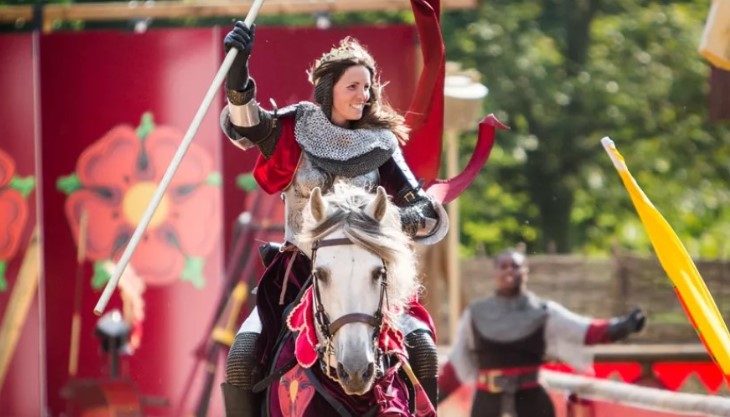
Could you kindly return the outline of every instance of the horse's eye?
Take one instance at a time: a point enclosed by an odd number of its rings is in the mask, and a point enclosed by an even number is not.
[[[379,268],[374,268],[371,273],[372,281],[376,283],[380,281],[380,280],[384,274],[384,269],[381,267],[377,267]]]
[[[319,282],[323,284],[327,284],[329,282],[330,278],[330,273],[329,269],[319,267],[321,268],[315,268],[313,271],[313,275],[317,278]]]

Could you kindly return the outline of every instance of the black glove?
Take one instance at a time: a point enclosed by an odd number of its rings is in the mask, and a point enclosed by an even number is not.
[[[237,21],[232,30],[225,36],[224,43],[226,54],[232,47],[239,50],[228,72],[226,85],[228,89],[239,91],[245,90],[249,79],[248,63],[248,59],[252,51],[255,38],[255,23],[249,29],[243,21]]]
[[[639,308],[635,308],[628,316],[628,320],[631,324],[632,328],[632,332],[637,333],[641,331],[644,327],[646,323],[646,317],[643,311]]]
[[[639,332],[644,328],[646,321],[646,317],[640,308],[635,308],[632,312],[622,317],[613,319],[609,325],[607,332],[608,337],[612,342],[626,338],[630,334]]]

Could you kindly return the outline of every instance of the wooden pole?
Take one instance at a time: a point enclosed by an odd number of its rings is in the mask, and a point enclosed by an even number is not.
[[[85,208],[81,214],[80,218],[78,239],[77,252],[77,267],[75,280],[74,309],[72,321],[71,336],[69,355],[69,363],[68,368],[69,376],[73,377],[77,375],[78,365],[80,336],[81,326],[81,306],[83,290],[83,270],[87,236],[88,212]]]
[[[460,239],[459,222],[459,200],[456,198],[448,204],[447,210],[449,215],[449,231],[447,237],[447,259],[449,306],[449,328],[450,344],[456,340],[458,323],[460,318],[462,308],[461,297],[461,271],[459,257],[459,243]],[[458,148],[459,132],[455,129],[447,129],[446,134],[447,144],[446,148],[447,164],[447,178],[453,178],[459,173],[458,152]]]
[[[188,129],[161,180],[137,227],[131,237],[113,273],[103,291],[94,309],[94,313],[100,316],[106,307],[123,273],[143,235],[145,230],[150,222],[185,154],[200,126],[202,121],[226,76],[238,52],[237,48],[230,48],[222,64],[216,74]],[[262,5],[264,0],[255,0],[248,13],[244,22],[248,28],[252,25]]]
[[[40,275],[40,256],[39,233],[37,225],[33,232],[24,256],[19,273],[10,297],[0,328],[0,392],[2,389],[7,371],[20,335],[25,323],[28,312],[37,289]]]

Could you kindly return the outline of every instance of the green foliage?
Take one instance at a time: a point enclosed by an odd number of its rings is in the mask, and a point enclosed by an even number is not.
[[[461,199],[462,253],[494,252],[523,240],[531,252],[555,251],[605,254],[614,245],[640,252],[651,252],[649,241],[621,181],[599,143],[601,137],[611,135],[641,187],[674,228],[693,256],[728,257],[730,246],[724,243],[730,228],[730,127],[707,123],[708,64],[696,52],[709,4],[699,0],[618,0],[610,3],[597,0],[481,0],[477,10],[447,11],[442,15],[442,28],[446,42],[448,59],[478,70],[491,93],[484,102],[484,113],[493,112],[512,129],[499,134],[488,165]],[[328,14],[331,25],[414,23],[410,11],[384,12]],[[314,26],[314,15],[259,16],[258,25]],[[150,27],[230,25],[231,18],[192,18],[181,21],[152,21]],[[65,22],[62,29],[129,28],[130,22]],[[475,143],[474,131],[462,137],[461,162],[464,166]],[[33,0],[0,0],[0,4],[32,4]],[[54,3],[67,3],[71,0],[50,0]]]
[[[67,195],[69,195],[78,190],[84,188],[80,181],[76,173],[72,173],[71,175],[59,177],[56,183],[57,189]]]
[[[37,4],[39,0],[0,0],[0,5],[11,5],[16,6],[14,5],[25,6],[32,6]],[[66,4],[73,3],[73,1],[69,0],[44,0],[44,3],[49,4]]]
[[[462,205],[462,243],[468,252],[483,246],[490,253],[521,240],[527,242],[531,251],[582,251],[588,253],[607,252],[614,243],[638,251],[650,251],[648,239],[618,176],[599,143],[601,136],[612,136],[640,186],[668,220],[693,255],[716,257],[730,254],[722,238],[730,229],[730,194],[727,187],[730,171],[726,162],[730,151],[730,129],[726,126],[707,124],[708,67],[696,51],[708,7],[704,1],[653,2],[623,1],[600,8],[595,0],[562,2],[483,1],[477,12],[449,12],[442,18],[449,59],[477,69],[490,89],[484,112],[494,112],[513,129],[498,135],[498,142],[486,170],[463,199],[471,203]]]
[[[400,11],[381,11],[350,13],[345,12],[314,14],[306,13],[284,14],[262,14],[257,17],[256,22],[258,26],[288,26],[307,27],[316,25],[318,17],[326,18],[332,26],[368,25],[377,24],[414,24],[414,18],[409,9]],[[146,28],[187,27],[207,27],[217,25],[227,28],[237,19],[232,17],[189,17],[180,19],[148,19]],[[70,30],[74,31],[104,29],[133,30],[136,22],[131,20],[107,21],[89,21],[76,20],[72,21],[57,21],[53,23],[53,31]],[[45,0],[45,4],[68,4],[117,2],[121,0]],[[18,22],[14,25],[0,25],[0,31],[8,31],[29,30],[33,27],[32,22]],[[0,0],[0,5],[20,5],[27,6],[36,4],[39,0]],[[243,20],[244,15],[237,18]]]
[[[11,180],[9,187],[18,190],[24,198],[28,198],[29,194],[32,192],[35,187],[35,176],[30,176],[22,177],[15,175]]]

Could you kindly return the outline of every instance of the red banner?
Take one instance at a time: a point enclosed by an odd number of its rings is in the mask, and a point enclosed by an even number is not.
[[[131,325],[130,355],[122,355],[118,371],[95,334],[99,318],[92,313],[108,274],[124,248],[223,59],[222,40],[228,28],[154,30],[141,34],[113,31],[55,33],[39,36],[37,54],[34,58],[32,36],[0,36],[0,60],[5,63],[0,82],[0,204],[12,205],[27,221],[6,227],[12,239],[3,271],[8,284],[7,292],[0,289],[0,312],[4,320],[12,314],[6,310],[35,221],[35,197],[40,197],[41,254],[43,306],[34,301],[27,312],[0,396],[1,415],[34,416],[47,409],[51,416],[83,408],[88,395],[101,395],[110,404],[124,392],[125,401],[140,404],[149,415],[180,415],[193,413],[204,396],[205,347],[211,345],[210,323],[218,307],[225,277],[226,250],[231,249],[234,222],[241,212],[253,206],[238,183],[240,174],[249,172],[257,152],[244,153],[228,143],[218,128],[218,116],[225,101],[221,94],[213,103],[105,312],[119,311]],[[405,111],[415,88],[417,68],[416,32],[411,26],[362,27],[328,30],[279,28],[259,28],[251,70],[259,85],[258,100],[267,105],[270,97],[280,106],[312,98],[305,69],[345,35],[355,36],[372,51],[388,84],[384,94],[397,109]],[[211,415],[223,414],[219,388],[226,352],[222,350],[208,408]],[[281,222],[281,200],[260,220],[267,225]],[[23,197],[19,190],[28,176],[36,179],[38,185]],[[80,308],[74,309],[76,277],[81,277]],[[123,377],[121,385],[108,379],[115,371]],[[80,326],[77,333],[71,325],[77,315]],[[76,362],[75,376],[70,375],[70,362]],[[73,346],[74,335],[78,334],[78,354]],[[80,263],[78,245],[84,246]],[[244,250],[255,253],[255,246]]]
[[[34,59],[33,36],[29,34],[0,36],[0,59],[3,68],[0,75],[0,191],[0,341],[2,345],[0,359],[0,414],[16,416],[41,416],[43,408],[42,401],[43,392],[40,357],[42,357],[39,306],[37,294],[39,267],[32,248],[28,251],[31,234],[36,224],[36,170],[35,163],[36,125],[34,71],[36,63]],[[20,276],[21,267],[25,264],[24,275]]]
[[[86,249],[82,267],[82,287],[77,378],[89,380],[111,376],[110,356],[103,351],[94,331],[98,320],[93,313],[110,262],[117,261],[193,116],[217,68],[219,42],[211,29],[150,32],[141,35],[114,31],[52,34],[40,38],[41,136],[41,146],[45,289],[46,293],[45,326],[48,407],[55,416],[67,407],[60,391],[70,381],[69,370],[72,319],[78,242],[84,241]],[[221,108],[218,100],[204,119],[199,132],[128,268],[135,273],[122,279],[129,284],[128,297],[137,303],[132,318],[135,335],[142,338],[132,355],[121,357],[121,374],[128,377],[141,395],[158,397],[174,405],[180,395],[194,357],[193,352],[214,309],[213,302],[222,282],[222,190],[216,178],[222,177],[220,158],[221,144],[217,115]],[[121,284],[106,311],[123,310]],[[87,232],[82,234],[81,219],[85,212],[88,219]],[[154,413],[164,413],[170,408],[150,409]],[[82,396],[78,389],[68,395]]]

